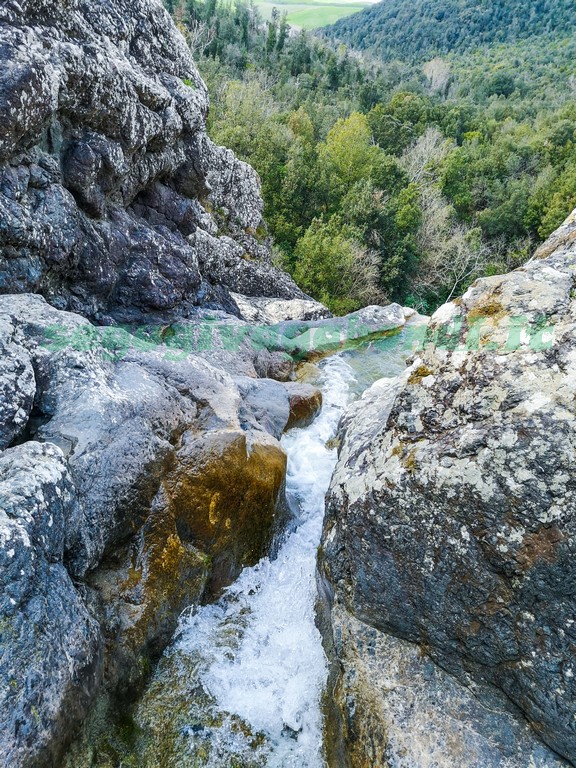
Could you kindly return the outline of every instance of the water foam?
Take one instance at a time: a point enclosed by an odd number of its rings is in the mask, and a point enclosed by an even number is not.
[[[327,665],[314,616],[316,551],[320,540],[325,496],[336,461],[336,450],[325,445],[335,433],[341,415],[350,398],[350,389],[355,379],[353,370],[340,356],[323,362],[320,385],[325,399],[321,413],[309,428],[292,430],[283,437],[282,443],[288,455],[287,496],[297,527],[286,539],[275,560],[264,559],[256,566],[245,570],[217,604],[204,607],[183,622],[177,645],[187,652],[200,651],[207,662],[201,675],[202,682],[221,710],[238,715],[253,728],[265,734],[272,750],[266,764],[272,768],[319,768],[323,765],[320,699],[327,675]]]

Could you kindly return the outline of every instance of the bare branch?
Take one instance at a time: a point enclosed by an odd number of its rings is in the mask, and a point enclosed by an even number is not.
[[[206,22],[195,19],[183,26],[181,28],[187,43],[194,56],[202,53],[205,49],[214,39],[216,35],[216,31],[214,27],[209,26]]]
[[[438,57],[426,63],[423,67],[423,72],[428,81],[429,88],[432,92],[439,93],[446,95],[451,79],[450,65],[444,60]]]
[[[421,137],[405,151],[400,160],[401,164],[408,175],[411,182],[416,183],[421,182],[424,176],[429,174],[429,169],[432,164],[437,165],[444,159],[452,147],[452,142],[446,139],[438,129],[434,127],[429,127]]]

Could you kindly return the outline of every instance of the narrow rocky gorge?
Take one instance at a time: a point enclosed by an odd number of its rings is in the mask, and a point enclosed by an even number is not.
[[[5,0],[0,7],[0,750],[9,768],[93,765],[90,742],[135,707],[150,734],[163,738],[168,708],[183,705],[169,677],[198,674],[164,655],[182,611],[215,602],[244,569],[275,553],[292,518],[286,499],[286,453],[280,441],[288,428],[310,424],[322,407],[322,392],[294,376],[298,363],[401,331],[412,313],[393,303],[336,319],[273,264],[257,173],[207,136],[208,95],[183,38],[158,0]],[[324,740],[330,768],[452,768],[549,768],[576,763],[574,492],[576,218],[574,213],[522,269],[481,280],[434,314],[402,376],[378,381],[346,412],[340,425],[338,462],[331,482],[318,564],[320,626],[330,667]],[[238,717],[233,724],[248,755],[263,746]],[[156,765],[164,747],[147,742],[135,759]],[[192,686],[192,708],[204,706],[202,686]]]
[[[349,338],[378,336],[405,324],[401,307],[373,308],[332,324],[327,309],[303,294],[289,277],[272,266],[257,174],[229,151],[213,144],[204,131],[209,99],[183,39],[158,1],[9,0],[0,6],[0,408],[0,644],[0,752],[11,768],[58,765],[87,715],[106,724],[136,698],[172,634],[182,609],[212,599],[246,567],[271,552],[287,521],[285,489],[286,456],[278,440],[286,428],[310,421],[322,404],[318,389],[292,381],[295,362],[337,349]]]

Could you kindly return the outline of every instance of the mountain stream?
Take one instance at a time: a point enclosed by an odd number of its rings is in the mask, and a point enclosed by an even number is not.
[[[170,652],[172,668],[180,663],[180,674],[193,674],[212,714],[207,724],[190,715],[188,726],[180,731],[192,753],[198,753],[198,763],[190,753],[191,764],[247,768],[322,768],[325,764],[323,755],[321,698],[327,675],[327,663],[315,620],[316,584],[315,580],[316,556],[321,536],[325,496],[337,458],[334,438],[341,415],[348,404],[378,378],[396,376],[405,368],[402,333],[358,349],[342,352],[319,363],[313,383],[323,390],[323,408],[313,423],[306,428],[290,430],[281,440],[288,457],[287,496],[293,520],[275,559],[264,558],[254,567],[246,568],[216,603],[200,607],[195,613],[184,614]]]

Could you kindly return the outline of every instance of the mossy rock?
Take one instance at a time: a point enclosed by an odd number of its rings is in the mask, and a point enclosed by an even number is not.
[[[420,385],[423,379],[434,374],[434,370],[426,365],[421,365],[414,371],[413,371],[408,380],[408,384],[416,385]]]
[[[309,425],[314,419],[321,409],[323,400],[321,390],[310,385],[295,382],[291,382],[286,385],[288,390],[290,409],[289,419],[285,429],[289,429],[297,427],[301,428]]]
[[[269,552],[275,533],[284,527],[286,456],[278,442],[264,433],[230,429],[210,432],[185,432],[146,521],[124,547],[112,552],[103,566],[91,576],[90,586],[110,607],[106,630],[111,639],[115,631],[122,633],[122,643],[109,643],[115,649],[107,657],[109,679],[122,681],[119,689],[102,693],[82,733],[68,756],[65,768],[260,768],[266,765],[270,749],[264,735],[253,731],[241,718],[220,711],[202,686],[199,674],[202,659],[181,653],[165,653],[147,688],[142,692],[155,661],[173,634],[180,610],[213,596],[230,583],[244,566],[253,564]]]
[[[198,653],[187,654],[179,651],[170,651],[163,657],[153,680],[134,713],[134,720],[138,736],[133,750],[125,755],[129,759],[135,759],[139,768],[245,768],[262,768],[266,765],[269,749],[264,734],[256,732],[242,719],[219,710],[214,700],[205,690],[200,681],[200,673],[205,663]]]
[[[169,514],[174,520],[178,536],[182,542],[189,543],[211,556],[211,566],[208,594],[215,594],[234,579],[243,567],[254,564],[270,550],[274,534],[280,530],[286,513],[284,495],[284,487],[286,472],[286,455],[277,441],[263,433],[248,433],[241,431],[230,430],[213,433],[186,434],[178,456],[178,466],[164,481]]]
[[[172,468],[167,474],[148,517],[134,538],[122,549],[116,550],[90,578],[89,584],[109,607],[106,631],[109,636],[108,678],[119,680],[119,696],[132,699],[175,630],[178,617],[184,608],[205,601],[232,582],[244,566],[254,564],[270,551],[274,535],[282,528],[286,515],[284,491],[287,457],[278,442],[264,433],[247,433],[239,430],[187,434]],[[116,635],[120,625],[123,642],[118,645]]]
[[[500,301],[492,296],[475,305],[473,309],[467,314],[467,322],[471,324],[485,320],[489,320],[496,324],[503,318],[507,316],[507,312]]]

